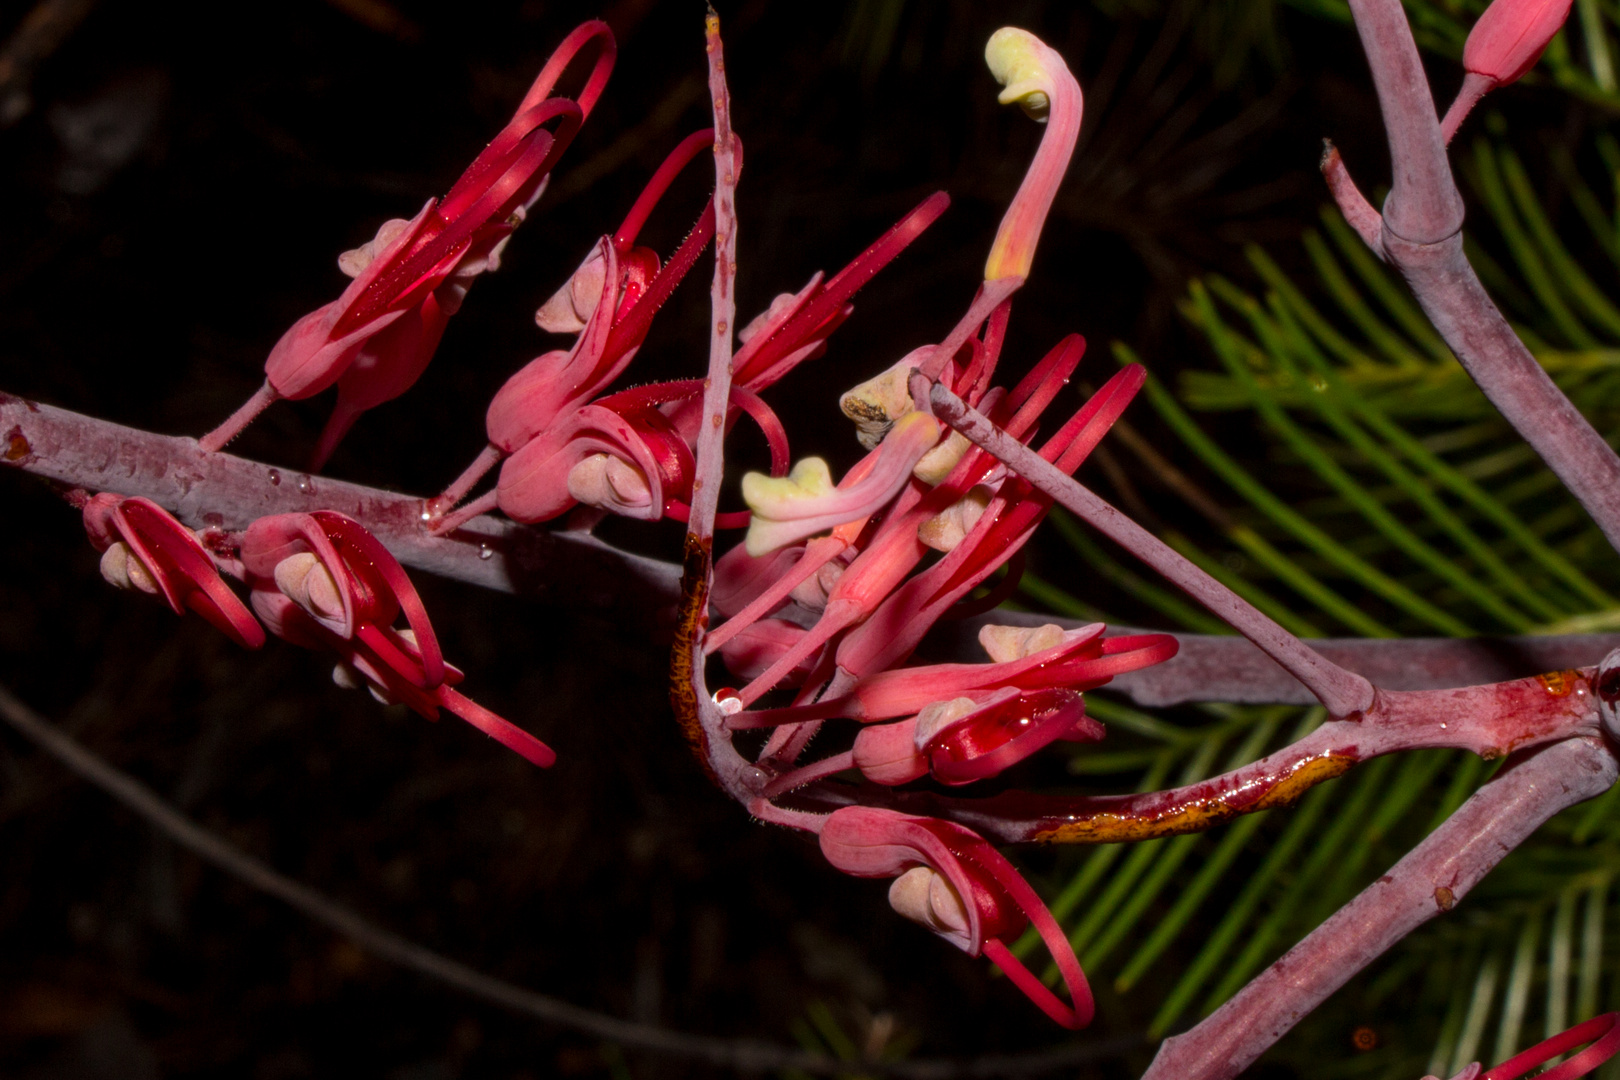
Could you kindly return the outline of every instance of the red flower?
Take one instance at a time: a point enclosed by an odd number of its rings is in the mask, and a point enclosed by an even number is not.
[[[972,956],[986,955],[1042,1010],[1063,1027],[1077,1030],[1090,1024],[1095,1007],[1086,978],[1060,927],[1034,891],[996,849],[972,831],[952,823],[870,807],[852,806],[837,810],[827,818],[820,831],[820,847],[830,863],[842,871],[857,877],[896,877],[889,894],[891,905],[901,914],[930,929]],[[1035,925],[1066,983],[1072,1004],[1064,1004],[1008,950],[1006,943],[1031,923]]]
[[[1566,20],[1573,0],[1495,0],[1478,19],[1466,40],[1463,56],[1463,66],[1467,72],[1487,78],[1496,86],[1507,85],[1519,79],[1533,66]]]
[[[84,507],[83,519],[92,544],[103,553],[100,572],[113,585],[163,596],[177,615],[190,608],[243,647],[258,648],[265,642],[265,632],[235,593],[223,582],[212,557],[191,531],[149,499],[103,493],[93,496]]]
[[[556,754],[536,738],[452,689],[465,676],[446,663],[420,597],[396,559],[358,523],[339,513],[325,510],[260,518],[249,527],[243,541],[242,559],[252,590],[253,606],[273,633],[295,644],[336,654],[341,666],[333,675],[341,684],[360,676],[382,700],[399,700],[428,719],[436,719],[442,706],[538,766],[553,764]],[[409,629],[393,629],[402,613]]]
[[[266,363],[266,384],[236,414],[200,441],[205,450],[219,450],[274,399],[306,399],[339,382],[339,404],[321,439],[314,467],[319,467],[361,411],[400,395],[419,378],[473,276],[498,265],[501,245],[518,223],[603,90],[617,54],[612,35],[603,22],[585,22],[565,39],[540,73],[513,118],[476,159],[442,200],[430,200],[411,222],[387,222],[373,241],[339,261],[356,278],[338,299],[301,318],[278,341]],[[548,97],[568,63],[591,41],[598,43],[595,65],[578,101]],[[557,120],[555,132],[542,126]]]

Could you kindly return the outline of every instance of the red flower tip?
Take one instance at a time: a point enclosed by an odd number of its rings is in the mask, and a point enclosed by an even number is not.
[[[91,498],[83,508],[84,523],[92,544],[103,553],[100,572],[112,585],[163,596],[177,615],[192,609],[244,648],[259,648],[265,641],[265,632],[235,593],[223,582],[213,559],[194,534],[166,511],[148,499],[101,493]]]

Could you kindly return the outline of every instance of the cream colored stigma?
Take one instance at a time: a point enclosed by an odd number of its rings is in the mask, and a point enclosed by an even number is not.
[[[753,515],[745,543],[748,553],[757,557],[777,547],[780,523],[791,517],[795,505],[827,495],[835,486],[825,459],[810,457],[797,462],[786,477],[772,477],[756,472],[746,473],[741,482],[742,496]]]
[[[1015,27],[1004,27],[992,34],[986,45],[985,59],[992,76],[1005,88],[998,96],[998,102],[1005,105],[1017,103],[1031,118],[1043,123],[1048,119],[1054,83],[1053,76],[1043,60],[1043,43],[1031,33]]]

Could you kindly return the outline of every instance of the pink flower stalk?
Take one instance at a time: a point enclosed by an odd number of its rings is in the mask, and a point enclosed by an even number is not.
[[[990,958],[1029,999],[1061,1026],[1075,1031],[1090,1024],[1095,1009],[1090,987],[1063,932],[1037,894],[997,850],[971,830],[952,823],[870,807],[850,806],[834,811],[820,827],[820,847],[831,865],[855,877],[895,877],[888,896],[895,911],[935,932],[971,956]],[[1006,943],[1033,922],[1065,981],[1071,1002],[1067,1004],[1045,987],[1009,950]]]
[[[498,266],[501,246],[519,222],[604,89],[617,53],[611,32],[603,22],[593,20],[572,31],[548,61],[509,123],[474,161],[442,200],[430,200],[410,222],[387,221],[373,241],[339,260],[355,280],[338,299],[301,318],[280,339],[266,360],[266,384],[225,423],[199,441],[204,450],[219,450],[275,399],[306,399],[340,382],[339,404],[321,437],[314,468],[321,464],[362,411],[401,394],[418,379],[435,350],[449,315],[456,311],[473,276]],[[578,101],[549,97],[559,77],[583,48],[595,42],[596,60]],[[555,132],[542,126],[557,120]]]
[[[1448,143],[1473,107],[1490,91],[1517,81],[1533,66],[1567,19],[1573,0],[1494,0],[1474,25],[1465,43],[1463,55],[1464,83],[1442,122],[1443,139]]]
[[[625,370],[649,331],[653,317],[694,264],[715,232],[712,196],[692,230],[663,267],[653,251],[633,244],[644,224],[679,172],[713,144],[713,130],[704,128],[683,140],[655,173],[614,236],[604,238],[569,279],[537,312],[536,321],[548,331],[579,334],[570,350],[548,350],[514,374],[492,400],[485,419],[489,446],[427,509],[436,518],[462,499],[488,470],[542,436],[563,417],[589,402]],[[433,530],[442,534],[500,502],[493,491],[459,513],[434,521]]]
[[[1003,104],[1019,104],[1028,115],[1047,126],[1035,158],[1000,227],[985,267],[985,279],[1027,278],[1040,232],[1076,145],[1081,123],[1083,100],[1079,86],[1060,55],[1031,33],[1010,26],[997,30],[986,43],[985,60],[995,78],[1005,87],[997,99]]]
[[[436,635],[418,593],[393,555],[357,522],[333,510],[259,518],[244,535],[241,558],[252,592],[252,605],[273,633],[295,644],[336,654],[340,662],[333,679],[343,685],[369,684],[380,700],[401,702],[432,721],[442,706],[539,767],[553,764],[556,754],[540,740],[453,690],[465,676],[444,661]],[[402,613],[408,629],[393,629]]]
[[[92,544],[102,553],[101,575],[114,586],[162,596],[176,614],[193,610],[238,644],[254,650],[265,642],[265,632],[244,604],[223,581],[213,558],[194,534],[160,506],[146,498],[100,493],[90,498],[83,508],[84,524]]]

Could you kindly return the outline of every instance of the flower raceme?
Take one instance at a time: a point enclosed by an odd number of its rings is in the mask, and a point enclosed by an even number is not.
[[[101,573],[114,586],[162,596],[177,615],[193,610],[241,646],[257,649],[265,642],[265,632],[235,593],[224,583],[213,559],[195,535],[166,511],[148,499],[103,493],[91,497],[83,508],[84,524],[93,545],[102,552]]]
[[[368,685],[380,701],[400,701],[427,719],[436,719],[442,706],[539,767],[551,766],[556,756],[544,743],[453,689],[465,676],[446,662],[420,597],[396,559],[358,523],[340,513],[323,510],[259,518],[247,530],[240,551],[254,609],[274,634],[297,645],[334,654],[340,662],[333,679],[345,686]],[[403,613],[408,628],[399,631],[393,626]]]
[[[714,142],[712,128],[688,135],[670,154],[654,174],[615,235],[603,237],[581,265],[536,314],[537,324],[551,332],[577,334],[571,349],[547,351],[516,372],[497,393],[486,412],[487,449],[429,506],[430,514],[440,516],[461,500],[487,471],[501,461],[523,453],[529,445],[606,388],[632,360],[649,331],[654,316],[695,263],[715,232],[712,195],[691,231],[666,264],[661,265],[655,252],[635,245],[639,232],[677,175]],[[500,498],[494,491],[463,511],[435,522],[436,531],[449,531],[470,517],[496,506]],[[532,472],[532,459],[516,466],[519,473]],[[545,518],[525,517],[518,520],[537,521]]]
[[[499,266],[500,251],[605,88],[616,54],[614,38],[604,22],[583,23],[564,40],[537,77],[511,120],[441,200],[429,200],[415,219],[385,223],[373,241],[343,256],[339,265],[355,279],[338,299],[301,318],[279,340],[266,361],[266,384],[220,427],[200,440],[204,450],[219,450],[273,400],[311,397],[337,383],[339,402],[322,436],[311,468],[319,468],[360,413],[404,393],[420,377],[474,276]],[[595,63],[577,100],[549,96],[564,71],[586,46],[595,44]]]
[[[646,333],[652,315],[713,234],[713,201],[679,252],[640,294],[633,287],[634,266],[626,270],[620,253],[652,208],[646,191],[617,235],[605,241],[541,311],[548,325],[560,330],[582,327],[572,351],[545,354],[516,374],[495,398],[488,411],[489,448],[428,510],[437,514],[462,497],[486,470],[505,457],[496,489],[433,523],[434,532],[447,533],[472,516],[497,507],[515,520],[532,523],[552,519],[578,503],[639,519],[685,518],[692,480],[691,447],[696,441],[702,380],[638,387],[582,404],[624,370]],[[787,473],[787,435],[759,394],[825,347],[826,339],[851,313],[853,295],[943,213],[949,199],[938,193],[920,204],[829,281],[817,275],[797,294],[785,294],[738,334],[744,343],[735,358],[729,423],[744,413],[758,424],[771,448],[774,477]],[[660,196],[669,184],[671,163],[690,161],[696,135],[669,157],[647,190]],[[750,521],[747,512],[720,517],[719,527],[742,527]],[[700,132],[703,147],[712,143],[712,132]],[[620,282],[618,293],[605,287],[608,281]]]

